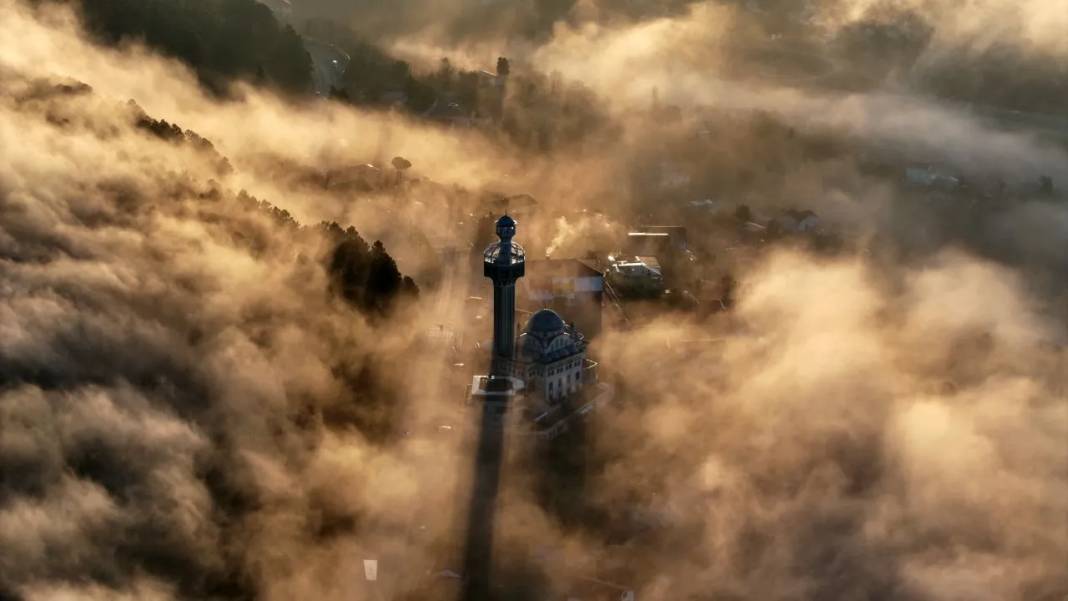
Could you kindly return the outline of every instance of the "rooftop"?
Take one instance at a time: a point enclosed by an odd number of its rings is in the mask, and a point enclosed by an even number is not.
[[[598,277],[604,275],[601,271],[595,268],[591,262],[575,259],[545,259],[528,261],[528,277],[536,278],[541,277]]]
[[[554,311],[550,309],[541,309],[534,314],[527,323],[526,332],[537,334],[556,334],[564,331],[566,327],[564,320]]]

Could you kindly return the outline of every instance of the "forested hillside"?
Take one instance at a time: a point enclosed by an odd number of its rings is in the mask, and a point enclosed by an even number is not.
[[[204,85],[217,92],[223,91],[230,80],[243,79],[273,86],[289,92],[303,92],[311,87],[311,60],[299,36],[290,26],[280,24],[266,6],[253,0],[76,0],[83,10],[87,26],[101,40],[112,44],[141,39],[149,46],[191,65]]]

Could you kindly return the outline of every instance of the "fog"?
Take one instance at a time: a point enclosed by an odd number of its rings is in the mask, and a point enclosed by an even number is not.
[[[925,90],[918,75],[892,74],[863,86],[841,84],[836,57],[813,72],[783,66],[793,53],[752,54],[797,21],[829,40],[860,20],[912,12],[933,28],[906,71],[916,74],[943,61],[979,60],[998,43],[1019,49],[1020,69],[1053,68],[1066,55],[1060,2],[825,2],[790,8],[770,2],[297,3],[297,15],[328,15],[414,62],[433,66],[442,55],[481,69],[507,54],[522,75],[559,78],[576,89],[569,115],[585,126],[574,136],[550,128],[550,143],[533,149],[492,131],[447,127],[398,111],[364,109],[330,100],[285,98],[240,81],[226,99],[202,90],[190,69],[135,43],[106,49],[82,33],[76,14],[59,5],[0,0],[0,58],[0,599],[370,599],[362,560],[380,560],[379,598],[453,598],[449,581],[432,575],[457,564],[471,475],[473,418],[449,351],[426,334],[466,319],[468,264],[441,249],[468,250],[489,198],[530,193],[538,209],[520,218],[519,239],[534,256],[577,257],[610,247],[630,226],[649,215],[683,220],[692,189],[666,191],[650,180],[668,163],[710,194],[760,211],[809,206],[847,239],[835,252],[771,244],[742,264],[736,309],[710,316],[671,311],[629,327],[611,322],[592,350],[618,391],[585,427],[583,489],[553,491],[550,461],[510,434],[498,514],[496,595],[502,599],[567,597],[576,579],[598,576],[633,588],[639,599],[746,599],[1059,600],[1068,594],[1068,289],[1065,285],[1068,204],[1025,187],[1045,175],[1068,187],[1065,141],[1047,132],[997,126],[973,106]],[[1012,204],[980,216],[915,201],[901,186],[864,168],[871,157],[945,165],[969,179],[996,178],[1020,190]],[[320,221],[353,227],[368,243],[379,240],[421,292],[376,312],[347,301],[330,266],[338,242]],[[393,183],[365,188],[333,184],[368,162]],[[505,101],[516,119],[539,127],[546,116],[511,92]],[[196,133],[167,138],[144,125],[161,119]],[[689,233],[696,250],[717,248],[695,220]],[[397,155],[412,161],[404,174],[384,167]]]

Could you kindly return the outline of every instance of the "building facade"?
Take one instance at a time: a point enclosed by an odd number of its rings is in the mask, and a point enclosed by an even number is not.
[[[530,394],[537,395],[548,404],[556,404],[580,392],[585,383],[586,359],[586,342],[583,336],[573,325],[569,325],[555,312],[550,309],[543,309],[532,315],[519,339],[518,352],[513,369],[515,374],[523,379]]]
[[[599,335],[602,327],[602,313],[604,290],[604,274],[587,262],[576,259],[538,260],[528,262],[527,276],[520,285],[519,306],[530,313],[547,308],[561,314],[590,340]]]

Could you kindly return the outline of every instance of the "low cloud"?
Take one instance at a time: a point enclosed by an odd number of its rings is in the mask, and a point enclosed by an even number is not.
[[[485,131],[448,129],[395,113],[361,111],[332,101],[297,102],[244,86],[228,101],[204,94],[189,70],[136,45],[107,50],[87,41],[70,11],[3,0],[0,18],[21,34],[0,39],[0,546],[0,598],[28,599],[357,598],[365,592],[362,559],[379,559],[384,596],[420,596],[429,574],[456,566],[473,452],[450,348],[426,335],[460,318],[468,273],[437,255],[443,246],[466,250],[493,199],[526,192],[536,199],[520,227],[520,241],[537,254],[571,257],[612,244],[630,226],[692,192],[662,190],[665,172],[762,209],[789,203],[814,206],[848,230],[851,241],[834,257],[785,248],[756,254],[740,280],[736,311],[707,320],[674,312],[632,328],[611,327],[594,346],[606,379],[618,380],[615,398],[587,424],[582,490],[556,490],[547,459],[511,438],[499,513],[500,587],[564,594],[581,578],[599,576],[638,589],[639,598],[1060,599],[1068,589],[1061,563],[1068,552],[1066,365],[1062,242],[1066,211],[1055,198],[1027,199],[967,222],[935,205],[912,203],[895,184],[862,171],[849,143],[917,156],[938,156],[962,170],[1028,180],[1066,170],[1065,150],[1045,138],[1000,130],[950,104],[888,89],[846,94],[760,75],[740,80],[722,71],[731,52],[712,33],[736,32],[746,13],[718,3],[673,3],[663,11],[584,2],[566,8],[520,63],[582,83],[604,124],[574,144],[532,151]],[[378,312],[346,302],[330,260],[349,223],[369,242],[377,238],[424,290],[420,300]],[[391,185],[361,187],[345,180],[368,163]],[[674,117],[649,112],[654,87],[660,104],[687,107]],[[716,244],[694,218],[690,236],[699,250]],[[383,166],[398,154],[414,163],[410,175]],[[443,47],[426,35],[397,36],[397,42]],[[961,11],[978,22],[999,4]],[[835,28],[867,9],[837,11]],[[1046,49],[1056,44],[1036,30],[1027,36]]]

